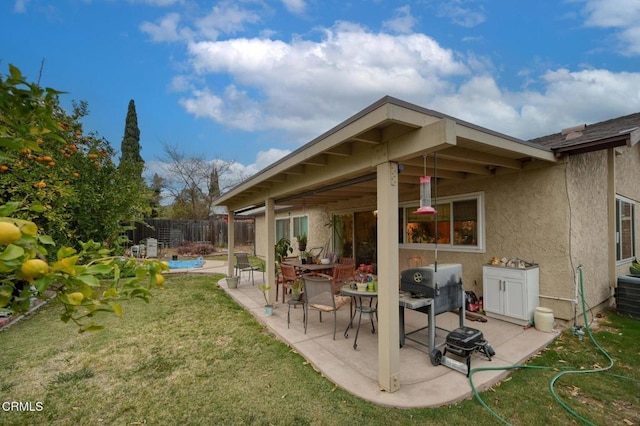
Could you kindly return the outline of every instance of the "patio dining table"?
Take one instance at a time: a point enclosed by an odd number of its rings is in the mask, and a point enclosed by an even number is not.
[[[349,296],[356,302],[355,309],[351,314],[349,323],[344,333],[344,338],[348,337],[349,328],[353,328],[353,322],[355,316],[359,314],[355,337],[353,347],[355,351],[357,348],[357,341],[363,314],[369,317],[372,327],[372,333],[375,333],[375,326],[373,320],[373,315],[377,315],[377,303],[373,306],[373,299],[377,297],[377,291],[373,291],[365,290],[363,291],[352,288],[353,283],[342,286],[339,293],[343,296]],[[369,300],[368,307],[365,303],[365,300]]]
[[[324,264],[306,263],[303,264],[299,259],[297,260],[286,260],[281,263],[293,266],[298,270],[312,272],[325,273],[329,275],[333,275],[333,270],[337,264],[335,263]]]

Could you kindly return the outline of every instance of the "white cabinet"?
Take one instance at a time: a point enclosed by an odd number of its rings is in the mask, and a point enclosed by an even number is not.
[[[535,310],[539,305],[539,267],[532,267],[524,269],[519,269],[496,266],[483,266],[483,297],[484,309],[487,316],[496,318],[522,325],[528,324],[533,317]]]

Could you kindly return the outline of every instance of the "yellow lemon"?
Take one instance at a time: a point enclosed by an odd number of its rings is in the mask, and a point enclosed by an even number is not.
[[[156,274],[155,276],[157,285],[160,286],[162,286],[165,280],[164,276],[161,274]]]
[[[38,259],[31,259],[22,264],[21,271],[25,278],[30,281],[40,277],[48,272],[48,264],[42,260]]]
[[[19,240],[22,234],[20,230],[17,226],[12,223],[2,221],[4,222],[0,222],[0,244],[7,245]]]
[[[69,304],[74,305],[79,305],[83,302],[84,297],[83,293],[79,292],[75,292],[68,294],[67,297]]]

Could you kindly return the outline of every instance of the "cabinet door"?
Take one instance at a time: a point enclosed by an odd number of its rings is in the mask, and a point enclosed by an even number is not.
[[[504,315],[525,320],[528,320],[527,316],[526,289],[526,281],[523,279],[510,279],[505,280],[503,296],[504,298]]]
[[[503,314],[502,303],[502,290],[501,292],[502,281],[500,277],[489,273],[485,272],[483,282],[483,307],[486,312],[491,312],[499,314]]]

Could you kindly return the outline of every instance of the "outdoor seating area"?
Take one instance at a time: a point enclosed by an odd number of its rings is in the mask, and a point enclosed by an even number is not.
[[[429,349],[425,344],[429,341],[426,314],[404,308],[404,326],[407,333],[417,331],[400,349],[400,389],[392,393],[380,390],[378,383],[378,347],[377,320],[375,316],[362,321],[362,327],[357,338],[357,347],[354,348],[357,328],[351,328],[352,314],[348,309],[331,309],[326,311],[336,319],[325,316],[321,322],[315,312],[305,313],[305,309],[291,309],[291,303],[275,304],[272,315],[266,317],[263,296],[257,286],[249,285],[245,282],[236,289],[227,289],[225,281],[221,279],[220,284],[234,300],[250,312],[280,339],[287,343],[330,380],[353,394],[377,404],[404,408],[441,406],[472,397],[472,390],[468,378],[459,372],[442,365],[434,366],[430,360]],[[480,353],[471,354],[471,367],[505,367],[524,362],[551,342],[557,334],[540,332],[533,328],[527,328],[495,319],[490,319],[486,322],[467,322],[468,326],[478,329],[495,350],[495,355],[488,359]],[[454,330],[460,326],[460,315],[452,312],[437,315],[436,347],[445,345],[448,330]],[[509,374],[504,370],[478,372],[472,377],[475,388],[480,391],[487,389]],[[375,333],[367,325],[370,319],[375,326]],[[330,277],[325,277],[326,282],[331,283]],[[346,333],[335,334],[338,329]],[[357,317],[352,326],[357,327]]]

